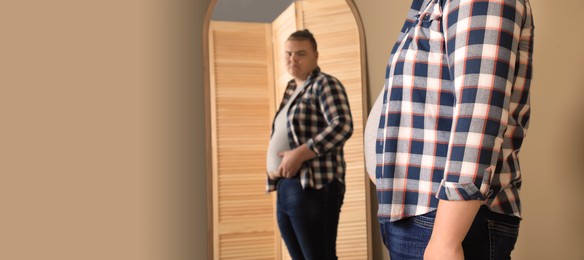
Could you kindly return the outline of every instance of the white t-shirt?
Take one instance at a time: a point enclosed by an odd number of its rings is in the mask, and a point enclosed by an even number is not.
[[[297,96],[299,92],[304,88],[297,86],[294,92],[290,98],[285,106],[280,111],[274,120],[274,131],[270,139],[267,152],[267,171],[269,172],[276,171],[281,163],[282,159],[278,154],[278,152],[291,150],[291,148],[289,144],[287,126],[287,116],[290,105]]]
[[[366,124],[364,132],[364,146],[365,162],[366,170],[371,179],[375,180],[376,156],[376,144],[377,134],[379,126],[379,121],[381,113],[383,102],[383,89],[378,96],[369,114]]]

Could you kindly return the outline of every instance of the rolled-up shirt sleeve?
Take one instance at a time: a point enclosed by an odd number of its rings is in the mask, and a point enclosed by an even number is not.
[[[444,174],[437,197],[444,200],[484,200],[489,192],[491,179],[495,171],[503,139],[503,135],[508,123],[510,98],[515,80],[515,71],[518,48],[521,35],[521,26],[525,17],[523,1],[515,0],[452,0],[445,2],[443,10],[443,29],[449,70],[453,80],[455,100],[453,115],[452,128]]]

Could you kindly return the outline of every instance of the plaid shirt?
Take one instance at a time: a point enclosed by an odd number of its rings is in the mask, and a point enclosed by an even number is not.
[[[347,95],[343,86],[338,79],[322,72],[317,67],[307,79],[303,89],[299,93],[296,99],[291,101],[290,107],[287,113],[287,119],[288,138],[291,150],[305,143],[318,156],[304,162],[300,170],[300,178],[303,188],[309,187],[320,189],[335,178],[344,183],[346,165],[343,154],[343,146],[353,133],[353,124]],[[293,79],[287,85],[281,104],[274,118],[278,115],[289,100],[297,86]],[[277,180],[273,181],[267,178],[267,192],[276,190]],[[275,126],[272,123],[272,134]]]
[[[520,217],[519,191],[521,182],[518,154],[527,130],[530,112],[529,91],[532,71],[533,23],[531,8],[528,0],[414,0],[407,19],[387,65],[384,101],[381,113],[376,145],[377,158],[376,179],[379,207],[378,216],[392,221],[436,210],[439,200],[482,200],[492,211]]]

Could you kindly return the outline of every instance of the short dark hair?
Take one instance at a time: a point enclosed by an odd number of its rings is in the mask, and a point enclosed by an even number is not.
[[[305,30],[299,30],[293,33],[289,36],[287,40],[294,40],[298,41],[303,40],[308,40],[312,46],[315,52],[317,51],[317,44],[315,39],[313,35],[308,29],[303,29]]]

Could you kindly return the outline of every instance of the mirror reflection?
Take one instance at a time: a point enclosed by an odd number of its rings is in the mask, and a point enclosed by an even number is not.
[[[371,247],[367,241],[370,228],[368,203],[369,185],[363,165],[363,113],[366,106],[364,84],[364,71],[360,33],[351,2],[340,0],[267,1],[263,0],[218,0],[211,3],[214,8],[208,31],[209,83],[208,110],[211,127],[211,139],[212,171],[208,177],[211,189],[209,202],[212,207],[212,235],[210,242],[213,259],[233,258],[242,259],[289,259],[289,253],[280,235],[276,218],[276,192],[266,193],[266,152],[270,138],[271,124],[282,100],[286,86],[293,77],[287,70],[285,56],[285,42],[289,35],[295,31],[306,28],[312,32],[318,44],[318,64],[321,70],[338,78],[345,88],[351,110],[353,125],[353,136],[344,145],[344,158],[346,162],[345,184],[346,190],[339,220],[337,243],[337,257],[344,259],[370,259]]]

